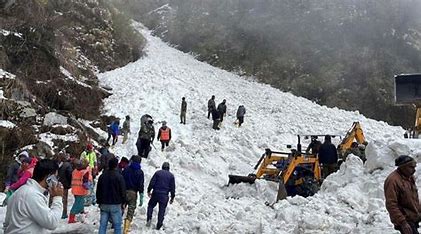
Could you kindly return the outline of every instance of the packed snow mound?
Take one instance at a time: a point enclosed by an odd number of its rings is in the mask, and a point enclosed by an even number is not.
[[[421,141],[401,139],[404,132],[403,128],[390,126],[383,122],[368,119],[358,113],[322,106],[308,100],[238,76],[195,60],[191,55],[183,53],[167,45],[137,23],[136,27],[148,40],[145,57],[124,67],[98,75],[102,86],[111,87],[113,94],[104,101],[104,114],[119,116],[122,120],[127,115],[131,116],[131,134],[127,143],[122,145],[120,140],[113,150],[119,157],[137,154],[135,144],[141,116],[146,113],[154,116],[156,132],[164,119],[172,130],[172,140],[167,150],[161,153],[159,143],[155,142],[148,159],[143,160],[142,165],[145,175],[145,188],[153,174],[167,160],[176,179],[176,201],[167,207],[163,233],[394,233],[393,227],[384,206],[383,181],[393,169],[393,160],[400,154],[411,154],[420,162]],[[265,148],[286,151],[286,144],[297,144],[296,134],[327,134],[344,135],[354,121],[360,121],[369,144],[366,150],[368,162],[364,165],[358,157],[350,156],[341,166],[340,170],[327,178],[320,191],[313,197],[290,197],[271,206],[265,205],[275,200],[277,185],[266,181],[259,181],[253,185],[245,184],[227,186],[228,174],[246,175],[253,172],[253,168]],[[212,95],[216,95],[216,103],[227,100],[228,112],[220,132],[212,129],[212,121],[207,119],[207,101]],[[137,209],[130,233],[156,233],[153,229],[145,227],[147,195],[142,206]],[[83,227],[92,231],[98,229],[99,211],[97,207],[90,207]],[[240,104],[247,108],[244,125],[239,128],[234,125],[236,110]],[[187,97],[187,125],[180,124],[181,97]],[[76,229],[64,221],[59,232]],[[156,209],[152,222],[156,223]],[[304,145],[310,143],[303,140]]]

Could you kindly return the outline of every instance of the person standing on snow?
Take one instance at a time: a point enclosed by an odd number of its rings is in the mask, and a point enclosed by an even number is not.
[[[123,139],[122,144],[126,144],[124,143],[126,142],[128,138],[128,134],[130,133],[130,117],[128,114],[125,118],[125,121],[123,123],[122,134],[123,132]]]
[[[28,157],[24,157],[26,158],[23,158],[19,173],[18,174],[19,180],[9,186],[9,190],[10,190],[13,192],[17,190],[27,182],[33,175],[34,170],[34,166],[35,165],[31,164],[32,160],[32,158]]]
[[[146,226],[150,227],[154,207],[159,203],[158,219],[156,228],[158,231],[162,227],[166,208],[169,200],[170,205],[173,203],[175,195],[175,180],[174,176],[170,171],[170,165],[167,161],[162,164],[162,170],[156,171],[151,180],[147,189],[148,195],[150,199],[148,203],[147,214],[147,222]],[[167,195],[170,193],[171,194],[171,198]]]
[[[210,118],[210,114],[211,114],[213,110],[216,110],[215,97],[216,96],[212,95],[211,99],[208,100],[208,119]]]
[[[8,198],[12,195],[13,191],[11,190],[10,189],[10,185],[14,184],[18,181],[19,177],[19,174],[22,163],[23,162],[25,158],[30,158],[28,153],[26,151],[22,151],[8,167],[6,176],[5,181],[5,188],[4,192],[6,195],[6,197],[3,202],[2,206],[6,206]]]
[[[336,147],[331,143],[331,137],[330,135],[326,135],[324,141],[324,143],[320,146],[318,155],[319,159],[319,161],[322,165],[322,170],[323,178],[325,178],[336,170],[338,160],[338,156]]]
[[[220,114],[218,110],[217,109],[213,109],[212,112],[213,127],[212,128],[216,130],[220,130],[219,126],[220,122]]]
[[[157,140],[161,141],[161,150],[164,151],[165,146],[168,146],[171,139],[171,129],[165,125],[167,124],[166,121],[163,121],[162,123],[162,127],[159,129],[157,137]]]
[[[57,159],[59,167],[58,172],[58,178],[59,182],[63,185],[63,206],[62,219],[67,219],[68,217],[67,213],[68,207],[68,191],[71,187],[72,177],[72,173],[73,171],[71,163],[70,164],[68,156],[64,153],[60,153]]]
[[[49,233],[49,231],[54,230],[59,226],[63,206],[62,201],[63,189],[61,184],[57,182],[57,178],[56,176],[58,168],[57,163],[49,159],[43,159],[38,162],[34,169],[33,177],[27,181],[27,183],[14,193],[14,195],[10,198],[6,213],[4,224],[4,232],[9,234],[30,233]],[[49,206],[49,196],[52,197],[51,209]]]
[[[217,109],[220,115],[220,120],[221,124],[223,122],[223,118],[226,114],[227,109],[226,104],[226,99],[222,99],[224,100],[218,105]]]
[[[76,223],[76,215],[84,211],[85,198],[89,193],[90,187],[92,187],[92,182],[93,180],[90,169],[88,165],[88,161],[85,159],[80,160],[75,158],[74,163],[75,168],[72,173],[71,188],[72,193],[74,196],[74,202],[70,211],[69,220],[68,218],[68,223]]]
[[[187,106],[187,102],[185,101],[185,97],[183,97],[182,100],[181,106],[180,119],[180,123],[185,124],[186,124],[186,116]]]
[[[18,180],[18,172],[24,158],[28,157],[29,159],[29,155],[26,151],[22,151],[15,159],[12,163],[10,163],[8,167],[6,176],[5,181],[5,188],[9,190],[9,186],[14,183]]]
[[[80,158],[82,162],[84,158],[88,161],[90,170],[91,170],[91,175],[94,181],[98,171],[97,162],[97,157],[93,146],[90,142],[86,147],[86,150],[81,153],[81,157]],[[94,191],[95,184],[93,183],[90,189],[89,195],[85,197],[85,204],[88,205],[92,205],[96,204],[95,196]]]
[[[107,170],[99,177],[98,182],[96,194],[100,210],[100,219],[99,234],[106,234],[109,217],[111,217],[112,223],[114,227],[114,234],[121,234],[122,218],[122,208],[126,203],[126,187],[124,179],[122,175],[117,171],[118,159],[113,157],[109,162],[109,169]]]
[[[146,119],[143,125],[141,125],[141,129],[139,130],[138,137],[136,144],[138,151],[138,155],[142,157],[147,158],[151,148],[150,144],[152,144],[155,136],[155,130],[153,124],[153,120],[150,116],[146,118],[144,119]],[[143,115],[142,118],[140,119],[143,119]]]
[[[238,108],[236,116],[237,116],[238,124],[239,128],[241,126],[244,121],[244,116],[246,112],[246,110],[244,106],[242,105],[241,104]]]
[[[141,157],[137,155],[133,155],[130,160],[130,164],[127,169],[125,169],[122,173],[126,186],[126,193],[127,199],[128,209],[124,223],[123,234],[127,234],[131,225],[136,208],[137,197],[137,193],[139,193],[140,199],[140,205],[141,207],[143,202],[144,182],[144,174],[141,168]]]
[[[419,223],[421,220],[421,207],[414,175],[417,162],[412,157],[405,155],[400,155],[395,161],[396,170],[391,173],[386,179],[384,183],[385,205],[395,229],[400,231],[403,234],[413,234],[418,233]]]
[[[108,144],[111,137],[112,135],[112,145],[113,147],[116,143],[117,142],[120,129],[119,128],[119,123],[120,125],[119,119],[115,119],[117,120],[111,122],[110,127],[109,125],[107,130],[108,134],[108,137],[106,141],[107,141]]]

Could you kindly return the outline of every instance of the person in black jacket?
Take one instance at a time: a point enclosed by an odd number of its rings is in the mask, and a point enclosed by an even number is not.
[[[154,207],[159,203],[159,207],[158,218],[156,229],[158,230],[162,227],[166,208],[169,200],[170,204],[172,204],[174,200],[175,194],[175,179],[173,174],[169,171],[170,167],[169,162],[164,162],[162,166],[162,170],[156,171],[151,180],[147,189],[149,198],[150,198],[148,205],[147,212],[147,222],[146,226],[150,227]],[[169,199],[168,193],[172,194],[171,195],[171,199]]]
[[[226,103],[226,99],[222,99],[224,100],[218,105],[217,110],[219,111],[220,117],[220,122],[223,122],[223,118],[226,114],[227,108]]]
[[[325,138],[324,143],[320,146],[318,154],[319,158],[319,161],[322,165],[322,174],[323,178],[325,178],[332,173],[336,171],[338,159],[337,149],[336,148],[331,142],[331,136],[326,134]]]
[[[58,173],[58,178],[59,182],[63,185],[63,206],[62,219],[67,219],[68,217],[67,213],[68,199],[68,191],[71,187],[72,179],[72,175],[73,169],[71,164],[69,160],[69,155],[65,153],[60,153],[58,156],[58,162],[59,166]]]
[[[218,130],[220,130],[219,126],[220,122],[220,114],[218,110],[217,109],[213,109],[215,110],[212,110],[213,127],[213,129]]]
[[[124,179],[122,175],[117,171],[118,160],[117,158],[113,158],[109,160],[109,169],[104,172],[99,178],[98,181],[96,194],[97,202],[99,205],[101,213],[100,216],[100,221],[99,234],[106,234],[107,227],[108,219],[110,216],[114,227],[114,233],[121,233],[122,217],[122,208],[126,203],[126,187]]]
[[[143,202],[144,182],[144,174],[141,168],[140,161],[141,163],[141,157],[137,155],[133,155],[130,160],[130,165],[122,172],[126,185],[126,190],[128,209],[124,224],[123,232],[128,233],[134,214],[136,207],[137,197],[137,193],[139,193],[140,199],[140,205],[141,207]]]

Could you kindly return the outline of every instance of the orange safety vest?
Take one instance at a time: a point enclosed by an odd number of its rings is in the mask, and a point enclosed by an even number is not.
[[[74,195],[83,196],[87,195],[89,192],[88,190],[83,187],[83,176],[88,172],[89,174],[89,171],[86,170],[88,169],[80,170],[75,169],[72,173],[72,182],[71,184],[72,188],[72,192]]]
[[[162,141],[166,141],[170,140],[170,128],[167,127],[165,130],[161,128],[160,130],[161,130],[160,140]]]

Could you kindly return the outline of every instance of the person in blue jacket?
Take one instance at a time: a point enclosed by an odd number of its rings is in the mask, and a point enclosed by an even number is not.
[[[119,119],[115,120],[116,121],[111,122],[110,126],[108,126],[108,133],[107,144],[109,144],[109,141],[112,135],[112,145],[115,145],[117,141],[120,130],[119,127],[119,123],[120,125]]]
[[[128,209],[124,224],[123,232],[127,234],[131,224],[136,208],[137,197],[137,193],[139,193],[140,199],[140,205],[141,207],[143,202],[144,182],[144,174],[141,168],[141,157],[137,155],[133,155],[130,160],[130,165],[122,172],[126,185],[126,190]]]
[[[159,206],[158,219],[156,228],[158,231],[162,227],[166,208],[168,203],[172,204],[174,200],[175,194],[175,180],[174,176],[170,171],[170,165],[167,161],[162,164],[162,170],[156,171],[151,180],[147,189],[148,195],[150,198],[148,205],[147,212],[147,222],[146,226],[150,227],[153,211],[153,210],[159,202]],[[171,197],[170,199],[168,195],[170,193]]]

